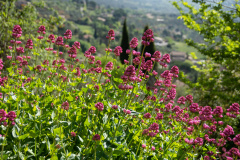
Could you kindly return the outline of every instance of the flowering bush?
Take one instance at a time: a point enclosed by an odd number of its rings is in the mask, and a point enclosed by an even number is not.
[[[13,30],[12,46],[8,46],[12,54],[7,56],[8,62],[0,61],[0,69],[3,70],[5,62],[10,64],[6,71],[1,73],[0,84],[0,100],[1,108],[0,112],[1,124],[1,159],[59,159],[147,159],[195,159],[238,159],[240,155],[238,147],[240,143],[240,134],[235,136],[233,129],[227,122],[239,115],[239,104],[233,103],[226,111],[221,107],[200,106],[193,102],[193,96],[179,97],[175,104],[176,90],[172,80],[178,77],[179,71],[177,65],[161,73],[153,70],[154,63],[159,63],[163,68],[167,68],[170,58],[169,54],[162,55],[158,50],[153,55],[141,53],[133,50],[138,43],[137,38],[133,38],[130,44],[132,49],[128,51],[129,57],[128,63],[125,63],[121,77],[113,76],[117,72],[121,72],[120,67],[116,65],[116,60],[110,61],[104,65],[100,60],[95,60],[94,54],[98,51],[93,45],[84,54],[84,60],[78,59],[80,52],[80,43],[76,42],[71,47],[65,42],[72,37],[72,32],[68,29],[63,37],[51,34],[47,37],[45,26],[39,26],[37,43],[28,38],[25,47],[20,40],[22,32],[20,26],[16,25]],[[154,41],[153,31],[149,29],[143,36],[142,43],[145,47]],[[118,46],[114,49],[106,48],[106,59],[110,54],[117,58],[122,52],[122,48]],[[155,76],[156,81],[153,88],[145,86],[150,76]],[[114,40],[115,33],[111,29],[106,37],[110,43]],[[236,146],[228,150],[224,147],[228,141],[233,141]],[[152,59],[146,61],[144,55]],[[43,45],[48,47],[43,50]],[[67,53],[69,58],[64,58]],[[59,48],[63,48],[62,53]]]

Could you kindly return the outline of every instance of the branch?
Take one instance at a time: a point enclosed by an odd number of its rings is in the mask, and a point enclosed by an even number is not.
[[[222,6],[230,9],[234,10],[238,11],[236,10],[238,9],[234,8],[221,4]],[[206,0],[205,1],[210,3],[219,4],[213,0],[214,1]]]

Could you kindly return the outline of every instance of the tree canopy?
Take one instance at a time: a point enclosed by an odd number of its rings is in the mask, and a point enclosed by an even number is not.
[[[195,68],[200,74],[197,84],[188,83],[196,92],[197,98],[200,104],[204,105],[210,102],[211,106],[218,105],[229,106],[230,101],[239,102],[240,90],[240,68],[239,64],[240,56],[240,36],[239,31],[240,25],[239,21],[240,11],[240,6],[238,1],[232,2],[224,0],[218,2],[209,0],[193,0],[194,3],[198,4],[198,8],[193,6],[182,0],[179,2],[173,2],[173,5],[179,10],[181,15],[179,17],[189,29],[197,31],[204,39],[204,43],[196,43],[191,39],[187,39],[186,42],[189,46],[193,46],[195,48],[201,53],[209,57],[205,62],[200,64],[200,69],[196,65]],[[182,76],[183,80],[184,76]]]

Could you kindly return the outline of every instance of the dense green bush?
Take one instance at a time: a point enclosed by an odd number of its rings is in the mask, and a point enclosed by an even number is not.
[[[164,69],[170,61],[169,54],[162,55],[159,51],[154,52],[150,60],[145,61],[143,48],[142,53],[132,52],[139,42],[136,38],[130,42],[130,58],[134,53],[133,65],[122,65],[115,60],[123,51],[118,45],[114,50],[109,47],[114,38],[115,34],[113,30],[109,31],[106,37],[109,43],[107,48],[105,57],[97,61],[93,55],[97,53],[96,47],[92,46],[84,52],[84,59],[79,59],[80,49],[80,43],[76,41],[71,47],[65,43],[73,37],[70,29],[64,33],[64,37],[51,35],[46,35],[46,29],[41,25],[36,33],[38,41],[34,42],[30,38],[25,44],[21,43],[22,28],[15,24],[12,34],[12,39],[7,58],[10,65],[5,71],[1,73],[0,84],[0,114],[1,120],[0,133],[1,159],[180,159],[196,159],[232,158],[237,159],[240,155],[239,151],[235,146],[228,151],[224,149],[225,143],[233,138],[235,132],[227,123],[239,114],[239,104],[233,103],[227,111],[218,106],[213,109],[208,106],[203,107],[193,102],[193,96],[180,97],[175,104],[174,101],[176,94],[176,85],[172,84],[174,78],[178,77],[179,70],[177,66],[173,66],[170,70],[166,70],[161,74],[153,70],[153,63],[159,63]],[[147,29],[142,39],[142,44],[146,46],[154,40],[152,30]],[[145,86],[150,74],[157,78],[153,89]],[[234,137],[233,142],[239,147],[240,134]],[[0,65],[1,71],[6,62],[1,60]],[[63,59],[64,55],[68,54],[68,58]],[[63,52],[58,51],[61,45]]]

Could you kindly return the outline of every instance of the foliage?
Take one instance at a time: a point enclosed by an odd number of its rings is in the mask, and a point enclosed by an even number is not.
[[[114,30],[109,30],[107,38],[109,42],[104,61],[95,60],[96,48],[92,46],[84,52],[84,59],[79,59],[80,43],[76,42],[71,46],[66,45],[68,40],[72,39],[72,32],[68,29],[64,34],[64,39],[60,36],[46,35],[45,26],[40,26],[37,33],[37,41],[33,44],[29,39],[24,49],[24,44],[19,42],[22,33],[20,25],[15,25],[12,33],[14,45],[9,50],[8,61],[11,65],[7,68],[6,72],[2,72],[0,89],[1,93],[0,104],[1,108],[0,112],[1,120],[0,132],[2,136],[0,140],[1,152],[1,159],[124,159],[175,159],[220,157],[231,157],[236,158],[240,156],[239,150],[234,148],[223,154],[219,150],[219,146],[224,146],[226,141],[235,134],[231,127],[227,125],[232,118],[239,114],[239,106],[236,102],[226,111],[219,107],[213,110],[208,107],[201,107],[194,103],[191,95],[179,98],[176,105],[174,101],[176,94],[175,85],[171,83],[177,76],[179,71],[176,65],[169,69],[160,74],[154,71],[152,63],[143,60],[143,54],[137,57],[141,60],[138,69],[131,65],[115,67],[121,63],[116,61],[121,49],[116,47],[113,52],[116,58],[108,58],[112,53],[109,47],[114,38]],[[170,61],[170,55],[154,55],[154,61],[165,67]],[[147,70],[151,75],[155,75],[157,80],[154,88],[145,87],[149,77],[142,70]],[[153,41],[153,33],[149,28],[145,34],[142,43],[147,46],[149,41]],[[240,134],[233,139],[238,146]],[[6,62],[0,61],[1,71]],[[224,114],[226,122],[220,120]],[[136,45],[137,41],[131,42],[131,46]],[[69,54],[64,60],[62,54]],[[63,52],[58,51],[61,46]]]
[[[187,44],[197,49],[201,53],[209,57],[206,61],[200,64],[201,67],[194,67],[200,74],[200,75],[196,84],[189,84],[195,91],[195,95],[197,95],[198,102],[202,105],[209,105],[214,106],[219,105],[226,107],[232,102],[240,102],[238,97],[240,96],[240,68],[239,63],[240,56],[239,52],[240,48],[239,26],[239,13],[240,9],[238,0],[234,5],[229,5],[225,0],[217,2],[213,1],[204,1],[194,0],[193,2],[199,5],[198,9],[184,1],[180,1],[182,7],[176,2],[173,3],[180,12],[181,16],[178,18],[181,18],[186,26],[191,29],[200,32],[198,33],[204,37],[204,43],[198,43],[190,39],[185,40]],[[187,8],[189,12],[184,11],[183,8]],[[229,4],[233,4],[232,0]]]
[[[33,32],[37,29],[39,22],[40,22],[50,29],[53,29],[54,26],[51,24],[57,25],[61,23],[61,18],[57,17],[51,16],[47,19],[40,18],[38,17],[38,13],[36,9],[36,7],[40,7],[44,6],[44,3],[38,2],[40,3],[30,3],[24,4],[19,7],[16,7],[16,0],[10,0],[12,1],[4,0],[0,2],[0,17],[1,21],[0,34],[0,57],[1,57],[5,60],[6,60],[6,56],[9,52],[8,47],[10,44],[10,38],[11,40],[10,34],[13,27],[16,23],[17,23],[22,26],[22,29],[23,33],[22,40],[25,41],[29,38],[34,38],[35,33]]]
[[[23,31],[31,33],[34,28],[34,26],[31,22],[38,17],[35,9],[31,4],[29,4],[21,9],[16,9],[15,2],[15,0],[13,1],[5,1],[5,0],[0,2],[0,14],[1,24],[0,31],[1,35],[0,37],[1,57],[7,58],[6,57],[6,53],[8,53],[8,47],[10,43],[10,38],[11,38],[9,34],[3,34],[6,33],[10,33],[10,32],[14,25],[15,24],[17,23],[21,25],[24,24]]]
[[[179,61],[172,61],[169,65],[170,69],[171,68],[174,66],[178,66],[180,70],[180,72],[184,72],[187,77],[191,82],[196,83],[198,75],[198,72],[194,69],[192,68],[193,64],[191,61],[187,60],[183,61],[185,62]]]
[[[113,16],[115,21],[118,21],[120,18],[128,16],[127,15],[127,14],[124,10],[120,8],[121,9],[118,9],[114,10]]]

